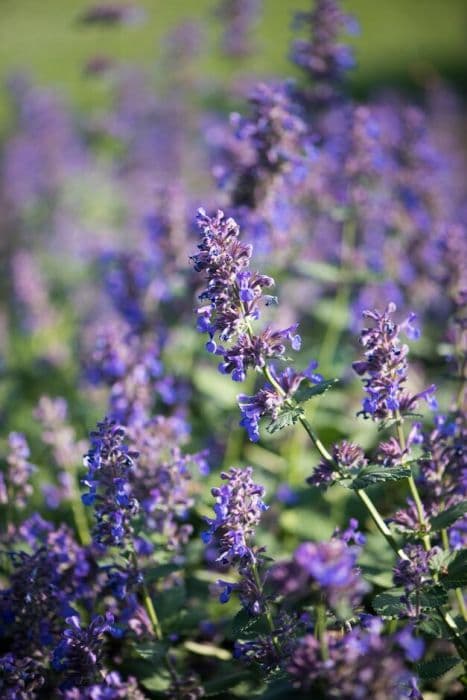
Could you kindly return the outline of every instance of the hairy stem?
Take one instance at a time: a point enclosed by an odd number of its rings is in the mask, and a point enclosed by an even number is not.
[[[267,603],[264,602],[265,611],[265,615],[271,634],[272,641],[274,646],[277,653],[280,654],[280,646],[277,637],[275,633],[275,628],[273,619],[271,611]],[[251,569],[258,591],[262,594],[263,589],[260,578],[257,566],[256,561],[253,561],[251,565]]]
[[[424,512],[422,501],[413,476],[412,474],[408,479],[409,488],[416,507],[419,523],[422,530],[426,533],[428,529],[428,524]],[[403,418],[398,410],[394,412],[394,417],[396,421],[398,440],[402,451],[405,451],[407,446],[403,429]],[[431,543],[429,534],[423,534],[423,543],[426,551],[431,550]]]
[[[315,613],[316,617],[315,622],[315,638],[319,641],[320,645],[320,649],[322,658],[325,662],[329,657],[329,652],[326,637],[326,609],[324,603],[318,603],[315,607]]]

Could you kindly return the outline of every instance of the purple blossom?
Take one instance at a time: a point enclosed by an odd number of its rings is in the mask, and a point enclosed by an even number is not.
[[[113,618],[110,614],[106,614],[105,618],[100,616],[94,617],[87,627],[82,627],[78,616],[74,615],[66,619],[67,627],[63,633],[61,640],[58,645],[54,648],[51,663],[53,669],[63,674],[65,678],[62,685],[63,688],[79,685],[87,686],[98,679],[101,666],[102,646],[102,638],[104,633],[111,630],[113,623]]]
[[[284,408],[290,406],[293,398],[303,381],[307,380],[312,383],[320,383],[324,378],[315,372],[318,363],[312,361],[306,371],[300,372],[288,367],[280,374],[276,373],[274,366],[269,366],[269,371],[275,383],[266,382],[253,397],[241,393],[237,398],[241,413],[240,425],[246,428],[250,440],[254,442],[259,441],[259,423],[261,418],[266,417],[276,420]]]
[[[12,566],[9,588],[2,590],[0,596],[0,636],[6,639],[11,648],[23,655],[34,654],[40,652],[42,656],[56,640],[64,617],[75,613],[72,606],[77,598],[85,599],[89,594],[89,582],[90,566],[85,552],[79,547],[66,527],[62,526],[57,530],[42,525],[38,528],[36,523],[29,523],[27,540],[33,550],[30,555],[23,551],[8,553]],[[26,529],[26,523],[22,528],[23,534]]]
[[[394,569],[394,584],[405,588],[407,592],[420,591],[423,586],[423,584],[431,580],[430,565],[430,559],[435,555],[435,550],[425,551],[424,547],[420,544],[413,544],[405,546],[404,550],[408,558],[398,561]]]
[[[66,700],[145,700],[146,696],[139,690],[136,678],[130,677],[126,680],[123,680],[118,672],[114,671],[105,676],[104,680],[86,687],[79,686],[63,690],[61,696]]]
[[[83,503],[89,506],[93,505],[96,523],[93,535],[97,543],[109,546],[122,546],[132,531],[131,521],[138,511],[139,505],[132,492],[130,479],[138,453],[130,450],[125,443],[125,430],[106,417],[97,427],[97,431],[91,433],[91,448],[83,461],[88,471],[83,483],[90,491],[82,496]]]
[[[307,480],[308,484],[326,489],[341,478],[348,478],[355,474],[368,463],[363,450],[359,445],[345,441],[334,445],[332,453],[333,462],[322,459],[311,476]]]
[[[366,627],[356,628],[342,637],[334,636],[327,632],[326,640],[329,656],[328,660],[322,657],[320,643],[313,635],[307,635],[300,640],[287,665],[287,670],[295,686],[303,691],[321,692],[324,698],[340,697],[344,700],[357,700],[364,697],[370,697],[376,700],[403,700],[410,698],[421,700],[421,695],[417,688],[416,679],[406,665],[405,659],[413,660],[415,656],[419,658],[420,649],[416,649],[414,643],[402,638],[400,644],[397,637],[382,636],[382,623],[373,617],[370,625],[366,620]]]
[[[364,417],[371,417],[375,420],[384,420],[399,411],[403,414],[416,408],[419,401],[424,398],[431,407],[435,407],[434,385],[415,395],[408,393],[403,386],[407,380],[408,364],[406,359],[409,349],[407,345],[401,345],[399,335],[402,330],[411,338],[418,337],[418,332],[413,325],[414,315],[410,315],[402,324],[396,324],[390,317],[396,310],[396,305],[391,302],[383,313],[376,311],[365,311],[363,316],[374,321],[373,327],[363,329],[359,340],[364,348],[365,359],[353,363],[353,370],[364,379],[364,384],[367,395],[363,402],[362,413]]]
[[[344,31],[355,33],[358,27],[353,17],[343,13],[338,0],[317,0],[311,12],[303,12],[296,14],[295,25],[297,29],[306,29],[310,34],[309,38],[295,40],[292,47],[292,60],[305,72],[311,83],[309,99],[318,104],[329,103],[339,92],[342,80],[348,70],[354,67],[354,59],[352,50],[347,46],[338,42],[339,35]]]
[[[222,50],[225,55],[234,58],[244,58],[252,53],[251,31],[258,21],[262,0],[219,0],[216,10],[217,17],[221,20],[223,29],[222,40]]]
[[[70,500],[73,496],[74,490],[73,473],[80,462],[85,448],[85,441],[77,441],[75,431],[68,421],[68,409],[67,402],[61,397],[52,398],[47,396],[42,396],[34,413],[35,417],[40,423],[42,427],[42,441],[51,447],[54,461],[59,470],[57,474],[58,486],[50,485],[43,485],[43,492],[50,507],[58,507],[62,500]]]
[[[44,669],[39,661],[31,657],[19,657],[12,653],[7,653],[0,657],[0,692],[2,697],[6,700],[31,700],[45,683]]]
[[[7,502],[21,509],[25,508],[28,500],[33,492],[33,487],[31,483],[31,476],[36,471],[36,467],[29,462],[30,452],[28,444],[24,435],[16,432],[10,432],[8,440],[10,450],[6,460],[8,468],[6,473],[4,479],[1,497],[1,502]]]
[[[367,586],[359,574],[356,562],[360,547],[347,544],[353,537],[354,527],[351,532],[347,532],[342,540],[338,534],[328,542],[313,543],[305,542],[297,548],[291,560],[276,564],[272,567],[269,578],[280,594],[294,598],[304,598],[318,594],[325,599],[330,606],[345,616],[353,606],[358,605],[367,590]]]
[[[261,369],[265,367],[267,359],[284,357],[287,341],[293,349],[300,349],[300,336],[296,333],[297,325],[278,331],[267,328],[257,336],[252,332],[250,322],[259,319],[263,288],[273,286],[272,278],[248,270],[253,249],[239,240],[239,227],[233,219],[225,219],[223,212],[218,211],[216,217],[209,217],[201,208],[198,213],[198,224],[202,231],[202,241],[198,246],[200,252],[191,257],[195,271],[204,272],[208,287],[200,294],[200,299],[209,302],[198,309],[198,330],[210,334],[207,350],[223,357],[219,367],[220,372],[231,374],[233,381],[244,381],[248,368]],[[230,347],[219,346],[215,339],[216,334],[222,342],[231,341]]]
[[[176,416],[168,417],[156,416],[146,422],[131,426],[128,431],[128,438],[131,444],[138,448],[139,455],[131,475],[132,491],[145,514],[147,532],[156,532],[166,537],[168,548],[176,550],[186,543],[193,529],[191,524],[187,522],[189,511],[193,504],[192,489],[192,473],[195,466],[204,474],[206,467],[206,451],[193,454],[185,454],[182,450],[182,445],[186,442],[188,435],[188,427],[185,422]]]
[[[255,527],[260,521],[262,513],[268,508],[262,500],[264,493],[264,488],[254,483],[252,479],[253,468],[249,467],[242,469],[232,467],[229,471],[221,473],[221,477],[226,483],[220,487],[212,488],[212,495],[217,499],[214,508],[216,518],[212,519],[205,518],[210,528],[201,535],[203,540],[207,545],[215,536],[219,555],[216,560],[225,563],[254,562],[256,558],[250,542],[254,534]]]

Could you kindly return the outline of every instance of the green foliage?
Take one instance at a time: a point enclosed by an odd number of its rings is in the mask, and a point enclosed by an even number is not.
[[[396,481],[407,478],[411,475],[410,467],[402,464],[390,467],[386,467],[375,464],[371,464],[363,467],[352,477],[339,480],[339,483],[347,488],[354,490],[361,489],[363,490],[371,486],[391,481]]]
[[[268,627],[264,616],[252,617],[243,607],[235,616],[232,621],[231,632],[233,639],[253,639],[268,632]]]
[[[267,431],[272,434],[285,428],[294,425],[304,414],[303,409],[296,407],[288,408],[282,411],[278,417],[278,418],[270,422],[267,427]]]
[[[337,384],[339,380],[335,377],[334,379],[323,381],[317,384],[311,384],[301,385],[293,397],[299,404],[304,403],[317,396],[324,394]]]
[[[404,588],[395,588],[390,590],[377,594],[373,600],[373,606],[376,612],[384,617],[391,617],[398,618],[401,614],[405,614],[407,610],[407,605],[402,599],[405,594]],[[418,593],[414,592],[409,594],[409,601],[412,605],[417,606],[422,610],[433,610],[447,602],[447,593],[439,586],[433,586],[423,590]]]
[[[441,576],[440,577],[440,581],[446,589],[450,589],[467,586],[467,550],[457,551],[452,560],[448,565],[446,574]]]
[[[417,664],[416,668],[417,672],[422,679],[435,679],[443,675],[462,662],[461,658],[454,656],[439,656],[429,661]]]
[[[467,500],[459,503],[447,509],[431,519],[430,524],[432,531],[439,531],[447,528],[454,524],[459,519],[463,517],[467,512]]]

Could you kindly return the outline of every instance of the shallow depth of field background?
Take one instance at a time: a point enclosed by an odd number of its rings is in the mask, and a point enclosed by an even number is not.
[[[135,62],[153,71],[155,79],[161,80],[155,65],[164,36],[181,21],[192,20],[199,22],[205,35],[205,41],[197,69],[206,81],[228,77],[239,72],[262,75],[289,74],[294,72],[287,58],[287,49],[291,36],[291,18],[294,11],[307,9],[309,3],[298,0],[264,0],[262,18],[255,33],[256,50],[254,55],[235,67],[217,52],[216,41],[219,36],[219,23],[212,17],[213,0],[142,0],[136,4],[146,10],[146,20],[135,27],[82,27],[77,22],[80,13],[91,4],[86,0],[0,0],[0,78],[2,82],[14,70],[25,70],[40,83],[52,84],[70,96],[76,105],[88,109],[105,101],[105,87],[83,79],[82,70],[85,61],[97,54],[121,61]],[[353,76],[354,89],[366,89],[371,86],[389,83],[415,86],[437,72],[464,89],[467,72],[467,3],[462,0],[349,0],[343,5],[358,18],[362,32],[352,41],[357,47],[358,67]],[[3,98],[0,107],[4,120],[6,107]],[[161,78],[170,80],[170,73]]]
[[[309,9],[311,3],[297,0],[264,0],[260,20],[253,34],[253,55],[237,61],[225,57],[220,50],[221,27],[213,12],[214,0],[142,0],[135,5],[145,8],[145,20],[133,26],[85,26],[78,21],[81,13],[92,4],[85,0],[0,0],[0,133],[6,142],[15,126],[11,106],[5,86],[11,76],[27,75],[33,85],[54,90],[78,119],[89,126],[111,107],[115,86],[112,75],[85,76],[85,63],[97,57],[111,60],[115,73],[129,65],[142,69],[149,83],[164,96],[174,80],[171,66],[163,59],[168,34],[184,21],[197,23],[202,39],[196,60],[191,64],[189,80],[196,86],[183,95],[186,112],[213,108],[227,120],[232,107],[247,112],[246,103],[239,98],[239,86],[274,76],[298,76],[297,70],[287,58],[293,35],[291,27],[293,12]],[[360,34],[344,38],[355,46],[357,67],[350,75],[351,91],[357,96],[397,89],[414,100],[424,88],[442,81],[462,94],[467,74],[467,3],[463,0],[349,0],[342,5],[359,20]],[[81,330],[75,323],[81,312],[74,291],[101,285],[90,259],[68,257],[65,263],[42,243],[48,236],[35,221],[47,222],[49,202],[43,201],[26,222],[26,238],[31,235],[60,314],[57,322],[31,335],[13,334],[2,350],[3,370],[0,385],[1,409],[0,416],[4,430],[22,430],[31,436],[38,433],[30,414],[41,394],[62,395],[69,399],[71,415],[83,438],[104,409],[105,401],[88,404],[79,387],[81,372],[75,361]],[[80,236],[83,226],[92,248],[93,236],[113,227],[118,230],[116,238],[134,249],[135,218],[126,226],[118,193],[100,171],[65,185],[65,209],[79,213],[80,225],[75,232],[71,213],[65,235]],[[203,356],[193,379],[205,400],[204,411],[213,425],[234,428],[238,421],[235,396],[239,387],[217,373],[212,358]],[[246,458],[279,476],[284,463],[278,455],[247,443],[243,431],[233,429],[224,456],[224,464],[240,453],[244,442]],[[180,331],[183,341],[179,351],[168,355],[169,370],[189,374],[193,352],[202,353],[203,339],[195,332],[194,323]],[[327,436],[334,437],[335,415],[343,408],[339,392],[327,398],[316,419]],[[56,342],[70,349],[70,358],[56,366],[41,362],[44,349]],[[313,345],[306,348],[306,356],[317,356],[329,313],[329,306],[319,310]],[[357,429],[357,436],[369,445],[375,434],[365,421],[356,422],[349,414],[348,424],[340,418],[340,429]],[[112,142],[97,142],[98,161],[119,161]],[[324,366],[325,372],[347,372],[352,356],[338,355],[336,367]],[[292,482],[301,485],[309,467],[304,454],[302,466],[288,475]],[[301,523],[304,534],[314,514],[307,512],[305,524],[294,510],[283,514],[294,521],[291,531]],[[414,351],[425,361],[432,348],[425,338]],[[197,432],[195,410],[193,437],[198,447],[210,436]],[[209,181],[208,173],[195,173],[187,178]],[[212,207],[218,204],[214,185],[210,185]],[[137,215],[140,219],[149,212],[147,202]],[[294,441],[280,450],[297,450]],[[358,388],[356,384],[353,406],[358,407]],[[10,230],[8,234],[13,242],[18,231]],[[273,273],[287,280],[287,271]]]

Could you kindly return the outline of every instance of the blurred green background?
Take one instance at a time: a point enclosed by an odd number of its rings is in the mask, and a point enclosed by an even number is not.
[[[84,8],[96,3],[85,0],[0,0],[0,84],[12,71],[25,70],[41,83],[50,83],[64,90],[77,106],[85,109],[105,101],[105,90],[99,80],[83,80],[83,64],[97,53],[118,61],[130,61],[154,68],[165,34],[182,20],[190,19],[200,22],[206,32],[199,67],[204,80],[227,78],[237,71],[260,74],[292,73],[286,57],[291,36],[291,18],[294,11],[309,9],[309,0],[263,0],[263,14],[256,32],[258,53],[241,64],[234,64],[221,56],[216,45],[222,28],[212,12],[218,0],[138,0],[135,4],[145,8],[147,16],[143,24],[115,27],[84,26],[77,21]],[[438,74],[456,84],[457,88],[465,89],[467,72],[467,0],[344,0],[343,6],[360,21],[361,35],[351,40],[357,45],[358,68],[353,75],[354,88],[358,93],[378,84],[416,85]],[[0,97],[0,119],[5,117],[6,104],[4,94]]]

